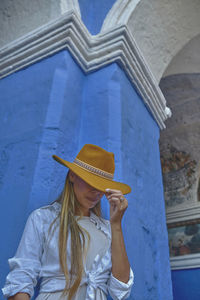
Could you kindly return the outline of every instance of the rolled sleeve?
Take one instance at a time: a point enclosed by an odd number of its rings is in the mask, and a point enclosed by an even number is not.
[[[120,300],[127,299],[130,295],[132,286],[134,282],[134,275],[132,270],[130,267],[130,270],[129,281],[126,283],[120,281],[111,274],[110,277],[108,284],[108,290],[110,295],[113,299],[114,300]]]
[[[37,280],[41,267],[42,244],[41,227],[39,216],[36,209],[29,217],[26,224],[19,246],[17,250],[16,255],[8,260],[10,271],[7,276],[4,288],[2,290],[4,297],[9,297],[14,295],[19,292],[28,293],[32,297],[34,293],[34,288],[37,284]]]

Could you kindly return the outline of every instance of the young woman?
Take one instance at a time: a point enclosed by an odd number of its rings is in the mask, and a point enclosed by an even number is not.
[[[130,293],[133,282],[133,273],[130,267],[124,243],[121,225],[121,221],[128,204],[127,199],[123,196],[131,191],[130,186],[113,180],[114,170],[114,154],[107,151],[95,145],[87,144],[81,150],[72,164],[54,155],[53,158],[60,163],[69,168],[63,192],[53,204],[34,210],[29,217],[21,240],[15,256],[8,260],[11,270],[7,277],[5,286],[2,290],[5,297],[11,300],[28,300],[32,297],[38,277],[41,281],[39,294],[36,300],[95,300],[106,300],[108,292],[113,299],[127,299]],[[110,204],[110,222],[101,217],[100,202],[104,193]]]

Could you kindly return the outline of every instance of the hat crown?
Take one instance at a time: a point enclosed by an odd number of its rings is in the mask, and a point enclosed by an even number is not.
[[[96,168],[108,173],[114,174],[115,167],[114,158],[114,154],[105,150],[98,146],[90,144],[85,144],[78,154],[76,158],[81,161]]]

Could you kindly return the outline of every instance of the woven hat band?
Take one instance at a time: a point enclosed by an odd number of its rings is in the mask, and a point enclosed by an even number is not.
[[[107,172],[90,165],[91,164],[88,164],[76,158],[75,159],[73,163],[86,170],[94,174],[102,177],[106,179],[112,180],[114,176],[113,174]]]

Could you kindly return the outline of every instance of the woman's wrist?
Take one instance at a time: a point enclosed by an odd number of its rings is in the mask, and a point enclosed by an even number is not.
[[[110,223],[111,225],[111,230],[114,231],[120,231],[121,232],[122,231],[122,227],[121,222],[112,222]]]

